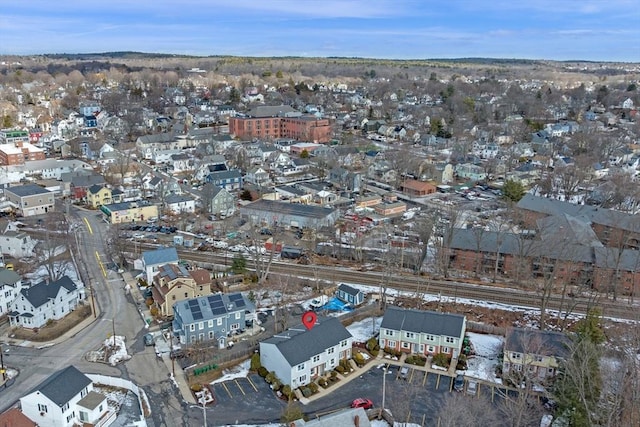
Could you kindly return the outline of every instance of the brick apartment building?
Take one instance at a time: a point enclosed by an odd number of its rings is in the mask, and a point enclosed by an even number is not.
[[[41,160],[45,160],[46,156],[44,150],[33,145],[28,142],[17,141],[9,143],[0,144],[0,165],[10,166],[13,165],[23,165],[26,161]]]
[[[274,139],[284,138],[298,140],[316,142],[329,142],[331,134],[331,127],[328,119],[302,115],[288,106],[263,106],[252,109],[245,117],[229,117],[229,133],[234,136],[243,139],[255,138]]]

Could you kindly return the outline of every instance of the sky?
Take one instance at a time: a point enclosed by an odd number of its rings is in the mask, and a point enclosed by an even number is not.
[[[640,9],[636,0],[258,0],[113,0],[96,2],[72,0],[36,0],[18,1],[0,0],[0,54],[23,55],[54,53],[88,53],[126,51],[196,55],[339,57],[359,57],[393,59],[462,58],[472,57],[640,62]]]

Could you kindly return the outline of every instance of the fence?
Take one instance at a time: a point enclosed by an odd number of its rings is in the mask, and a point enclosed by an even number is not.
[[[146,414],[150,413],[151,409],[146,395],[144,391],[131,381],[124,379],[96,374],[86,374],[93,382],[102,385],[126,389],[132,391],[137,397],[138,402],[141,414],[140,416],[140,420],[135,422],[135,425],[141,427],[146,427],[147,425],[145,418]],[[146,411],[144,407],[148,408]]]
[[[467,328],[466,326],[467,331],[472,332],[505,336],[506,332],[506,327],[500,327],[488,324],[479,323],[471,321],[467,321]]]

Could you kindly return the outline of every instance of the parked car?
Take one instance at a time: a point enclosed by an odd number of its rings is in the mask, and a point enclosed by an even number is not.
[[[373,404],[371,400],[366,398],[358,398],[354,400],[353,400],[351,404],[351,408],[358,408],[369,409],[373,407]]]
[[[467,385],[467,388],[466,393],[470,395],[476,395],[478,390],[478,383],[475,381],[469,381]]]
[[[465,380],[464,381],[464,376],[459,374],[455,377],[454,382],[453,389],[458,392],[462,392],[464,388],[464,384]]]
[[[145,346],[153,346],[155,343],[153,334],[149,333],[144,335],[144,342]]]
[[[145,238],[145,234],[139,233],[137,233],[133,235],[133,238],[136,239],[143,239]]]

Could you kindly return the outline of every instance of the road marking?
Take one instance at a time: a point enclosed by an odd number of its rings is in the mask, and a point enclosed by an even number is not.
[[[233,398],[233,396],[230,391],[227,387],[225,383],[222,383],[222,385],[227,392],[230,398]]]
[[[258,392],[258,390],[255,385],[249,377],[248,376],[246,377],[248,381],[255,391]]]
[[[243,395],[247,395],[246,394],[243,389],[238,382],[237,379],[235,380],[234,381],[242,393]]]
[[[410,383],[412,382],[413,376],[416,370],[413,368],[412,367],[408,382]]]
[[[84,222],[85,222],[87,227],[90,234],[93,234],[92,228],[86,217],[84,217]]]
[[[439,388],[439,384],[441,376],[439,373],[436,380],[436,385],[435,389],[438,389]],[[453,383],[451,383],[451,386],[449,391],[451,391],[451,389],[453,385]]]
[[[106,278],[107,276],[107,274],[104,266],[102,262],[101,261],[100,256],[98,252],[99,251],[95,251],[95,256],[100,266],[104,277]]]
[[[426,370],[424,373],[423,383],[422,385],[423,387],[426,385],[427,375],[428,377],[428,373]]]

